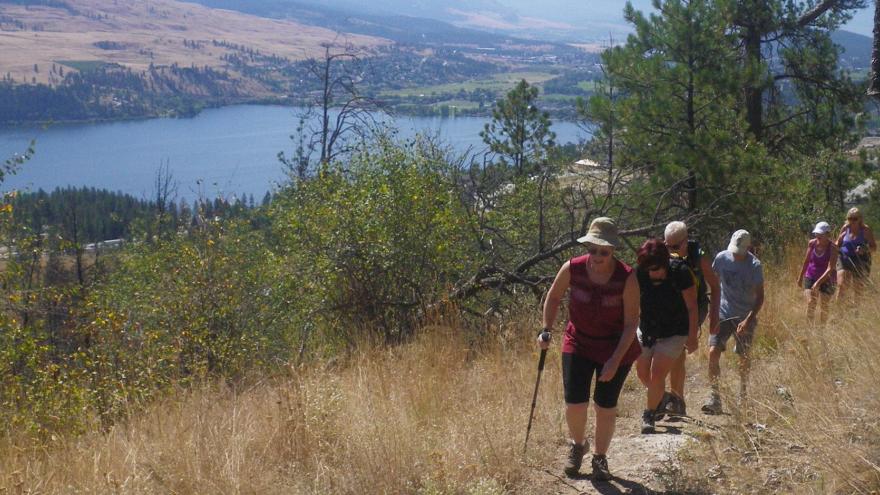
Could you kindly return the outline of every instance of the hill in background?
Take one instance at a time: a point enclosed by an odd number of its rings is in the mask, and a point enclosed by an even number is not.
[[[239,47],[291,60],[301,60],[320,53],[322,43],[343,39],[357,46],[370,49],[389,44],[387,40],[369,36],[340,34],[332,30],[291,20],[268,19],[232,11],[207,8],[199,5],[171,0],[116,1],[110,0],[40,1],[0,0],[0,76],[9,76],[17,82],[58,84],[62,79],[50,69],[53,64],[59,64],[73,70],[93,67],[97,64],[111,63],[141,71],[152,65],[173,65],[220,68],[228,65],[222,58],[237,54]],[[211,40],[219,41],[223,46],[212,44]]]

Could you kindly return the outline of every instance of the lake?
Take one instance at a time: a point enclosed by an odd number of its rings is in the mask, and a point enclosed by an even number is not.
[[[0,128],[0,161],[26,150],[31,139],[36,139],[36,153],[17,175],[7,177],[0,190],[47,190],[67,186],[87,186],[124,192],[139,197],[150,198],[157,169],[167,162],[178,185],[178,197],[190,201],[198,197],[233,196],[252,194],[258,202],[266,192],[286,179],[276,155],[282,150],[289,155],[295,146],[289,136],[294,133],[298,120],[295,108],[278,106],[242,105],[205,110],[193,118],[168,118],[108,123],[56,125],[47,128],[33,127]],[[435,133],[457,150],[486,151],[479,134],[488,118],[466,117],[445,118],[435,117],[395,117],[392,124],[403,138],[413,136],[418,132]],[[586,135],[572,122],[557,122],[552,127],[560,143],[581,141]]]

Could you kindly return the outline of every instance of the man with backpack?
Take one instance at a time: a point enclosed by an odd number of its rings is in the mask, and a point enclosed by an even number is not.
[[[714,334],[718,331],[720,296],[720,287],[718,278],[712,268],[711,263],[700,245],[696,240],[690,239],[686,223],[679,221],[674,221],[667,225],[664,232],[664,241],[672,256],[684,260],[693,274],[697,288],[698,330],[708,317],[710,334]],[[669,374],[669,391],[664,393],[659,412],[677,416],[687,415],[684,389],[686,374],[685,369],[686,353],[681,353]]]

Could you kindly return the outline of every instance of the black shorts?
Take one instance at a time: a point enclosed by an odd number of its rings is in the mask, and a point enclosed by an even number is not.
[[[589,402],[591,382],[594,382],[593,377],[595,375],[594,403],[598,406],[604,408],[615,408],[624,383],[632,365],[630,364],[619,366],[616,374],[610,382],[602,382],[598,381],[603,365],[571,353],[562,353],[562,371],[564,388],[565,402],[569,404],[580,404]]]
[[[826,281],[820,286],[819,291],[824,294],[829,295],[834,295],[836,287],[831,281]],[[807,290],[811,290],[815,284],[815,280],[806,276],[804,279],[804,288]]]

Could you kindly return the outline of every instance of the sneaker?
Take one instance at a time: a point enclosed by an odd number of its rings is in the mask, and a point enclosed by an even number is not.
[[[592,480],[597,481],[609,481],[612,477],[609,470],[607,458],[605,455],[594,454],[591,461],[592,471]]]
[[[651,410],[646,409],[643,413],[642,419],[641,434],[647,434],[654,433],[655,429],[655,416],[656,412]]]
[[[674,394],[669,394],[670,398],[666,402],[664,410],[667,414],[675,416],[686,416],[686,405],[684,399]]]
[[[712,393],[707,401],[703,405],[701,408],[702,412],[706,414],[713,415],[721,414],[722,410],[722,406],[720,398],[718,394]]]
[[[571,441],[570,450],[564,469],[565,474],[572,477],[577,475],[581,466],[583,457],[586,449],[585,445],[575,443]]]

